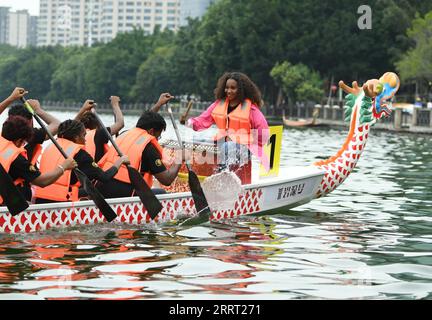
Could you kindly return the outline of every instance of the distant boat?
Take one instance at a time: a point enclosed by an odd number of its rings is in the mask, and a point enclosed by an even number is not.
[[[327,124],[322,123],[317,120],[317,118],[319,114],[319,108],[315,108],[313,112],[312,117],[311,119],[306,119],[290,120],[285,117],[285,112],[283,109],[283,122],[286,127],[314,127],[327,126]]]
[[[398,109],[402,109],[403,112],[406,112],[412,114],[414,109],[415,105],[410,103],[393,103],[392,106],[393,108]]]

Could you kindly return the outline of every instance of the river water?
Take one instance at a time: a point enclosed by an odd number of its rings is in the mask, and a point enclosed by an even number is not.
[[[328,196],[297,208],[270,216],[250,217],[190,227],[182,227],[172,224],[154,227],[107,224],[89,227],[77,227],[25,235],[0,235],[0,299],[275,299],[432,299],[432,164],[432,144],[430,136],[373,131],[365,151],[355,170],[343,185]],[[281,166],[306,165],[335,154],[343,142],[348,128],[325,128],[327,129],[284,130]],[[126,127],[132,127],[137,118],[126,116]],[[164,137],[176,137],[170,124]],[[103,115],[104,122],[109,123],[113,117]],[[56,113],[62,119],[66,119],[70,114]]]

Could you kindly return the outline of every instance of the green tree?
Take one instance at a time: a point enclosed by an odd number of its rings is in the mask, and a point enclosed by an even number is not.
[[[84,77],[88,65],[87,60],[92,51],[82,48],[75,48],[75,50],[70,50],[68,57],[55,71],[52,77],[51,84],[51,89],[48,98],[53,100],[76,101],[84,101],[87,97],[87,86]]]
[[[16,71],[16,80],[19,85],[25,88],[29,91],[29,96],[39,99],[44,99],[50,91],[50,83],[53,75],[62,56],[62,49],[58,48],[49,48],[46,50],[36,50],[32,52],[29,51],[35,49],[27,49],[23,53],[24,56],[28,54],[33,55],[32,58],[25,60],[20,58],[19,61],[23,61],[19,66],[18,70]]]
[[[319,101],[322,97],[324,93],[322,89],[322,81],[318,73],[310,69],[306,66],[302,64],[293,65],[289,62],[285,61],[285,62],[276,64],[270,73],[274,80],[281,89],[284,94],[288,97],[290,104],[299,101],[306,101],[310,100],[315,101]]]
[[[412,28],[409,29],[407,33],[409,38],[415,43],[415,47],[407,51],[396,65],[399,71],[402,80],[418,80],[421,82],[428,82],[432,81],[432,10],[422,18],[419,16],[414,20]]]
[[[167,91],[172,94],[176,94],[175,87],[175,83],[171,76],[171,63],[174,52],[174,48],[170,46],[157,48],[139,68],[136,78],[136,83],[132,89],[130,95],[137,101],[155,101],[159,96],[161,92]]]

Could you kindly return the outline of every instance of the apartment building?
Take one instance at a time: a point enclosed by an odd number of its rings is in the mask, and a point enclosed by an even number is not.
[[[96,42],[109,42],[119,33],[131,31],[135,28],[141,28],[147,33],[152,33],[156,27],[163,29],[167,28],[174,30],[178,29],[180,21],[180,0],[40,0],[40,12],[38,26],[38,45],[91,45]]]
[[[27,10],[19,10],[15,12],[10,11],[10,7],[0,7],[0,43],[8,44],[13,46],[20,47],[25,47],[29,45],[36,45],[37,29],[36,27],[37,23],[37,17],[31,16]]]
[[[0,44],[3,44],[7,43],[8,38],[9,26],[9,7],[0,7]]]

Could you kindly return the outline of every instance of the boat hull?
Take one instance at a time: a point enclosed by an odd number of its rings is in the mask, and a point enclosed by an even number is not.
[[[273,213],[279,210],[290,208],[306,203],[315,198],[319,186],[324,175],[324,171],[311,167],[301,168],[287,168],[276,178],[270,178],[258,181],[249,185],[245,185],[245,190],[238,198],[233,207],[227,210],[212,211],[211,220],[220,220],[234,218],[244,215]],[[62,228],[81,225],[90,225],[102,223],[108,223],[92,201],[81,201],[77,202],[63,202],[59,203],[31,205],[28,209],[13,217],[8,211],[6,207],[0,207],[0,233],[28,233],[41,231],[54,228]],[[190,192],[157,195],[164,208],[154,220],[150,218],[138,197],[110,199],[107,200],[118,216],[112,223],[124,223],[134,225],[157,224],[195,215],[196,211]]]

